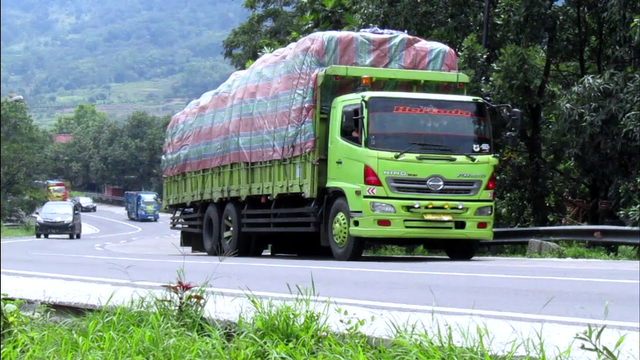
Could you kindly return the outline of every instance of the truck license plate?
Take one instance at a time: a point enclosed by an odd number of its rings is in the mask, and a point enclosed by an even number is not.
[[[423,216],[425,220],[440,221],[451,221],[453,220],[453,216],[449,214],[426,213],[425,213],[424,212]]]

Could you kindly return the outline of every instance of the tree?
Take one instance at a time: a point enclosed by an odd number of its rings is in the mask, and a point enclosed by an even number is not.
[[[633,184],[640,175],[640,165],[637,160],[640,149],[640,102],[637,97],[640,92],[640,75],[623,72],[608,71],[601,75],[590,75],[585,77],[562,98],[560,115],[553,128],[554,138],[559,140],[554,148],[559,155],[573,164],[580,179],[584,180],[591,205],[589,215],[589,223],[602,223],[605,219],[598,210],[600,201],[612,201],[619,204],[618,189],[628,184]]]
[[[1,215],[3,219],[16,210],[16,206],[8,206],[8,200],[17,200],[17,208],[26,212],[33,211],[34,202],[25,202],[25,197],[34,186],[34,181],[39,179],[43,161],[42,157],[46,141],[44,133],[34,124],[28,112],[28,105],[22,100],[17,100],[6,98],[1,101],[1,111],[0,130],[1,136],[0,185],[2,208]]]
[[[223,40],[223,56],[229,60],[236,69],[245,69],[251,61],[255,60],[263,53],[285,45],[290,41],[291,30],[295,22],[295,17],[291,8],[297,2],[294,0],[245,0],[242,6],[251,11],[248,19],[232,30],[228,37]]]

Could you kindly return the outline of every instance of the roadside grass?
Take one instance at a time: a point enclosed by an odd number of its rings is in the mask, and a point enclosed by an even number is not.
[[[315,289],[298,288],[297,295],[291,302],[276,303],[246,294],[252,306],[250,310],[241,314],[235,322],[221,321],[205,317],[207,304],[211,296],[204,284],[198,287],[184,281],[180,271],[177,283],[166,285],[166,297],[151,293],[122,305],[109,305],[110,301],[100,309],[72,315],[60,315],[51,307],[41,305],[29,314],[21,310],[21,300],[11,300],[2,295],[2,359],[217,359],[311,359],[416,360],[439,359],[498,360],[525,359],[538,360],[570,358],[571,345],[553,357],[545,352],[543,336],[538,333],[536,338],[510,342],[500,354],[492,354],[492,338],[487,327],[478,326],[474,329],[457,329],[462,335],[463,340],[454,340],[454,329],[450,326],[440,326],[430,333],[418,331],[416,325],[401,325],[392,323],[390,337],[383,339],[376,339],[366,336],[362,329],[367,320],[350,317],[346,310],[335,309],[341,316],[341,331],[336,331],[329,322],[330,302],[320,305],[314,300]],[[601,343],[603,328],[589,328],[575,336],[574,341],[580,341],[582,349],[595,352],[602,358],[614,360],[618,358],[624,338],[620,338],[613,346]]]
[[[19,227],[6,227],[3,221],[1,224],[1,229],[0,238],[9,238],[16,237],[33,236],[35,233],[35,225],[30,222],[28,222]]]
[[[83,191],[77,191],[74,190],[70,191],[68,196],[70,200],[71,199],[75,197],[84,196],[85,196]]]
[[[497,247],[497,251],[492,254],[488,248],[482,247],[478,252],[476,256],[493,256],[537,258],[562,258],[585,259],[620,260],[638,260],[638,251],[637,247],[631,246],[617,246],[617,252],[602,246],[587,247],[584,242],[575,242],[563,241],[558,243],[559,249],[557,252],[540,255],[527,253],[527,245],[502,245]],[[378,256],[410,255],[417,256],[447,256],[442,250],[427,250],[422,245],[415,247],[410,247],[387,245],[375,249],[367,250],[364,254]]]

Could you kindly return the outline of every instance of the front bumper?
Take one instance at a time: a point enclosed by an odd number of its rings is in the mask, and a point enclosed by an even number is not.
[[[89,212],[90,211],[94,211],[96,209],[96,205],[89,205],[87,206],[81,206],[81,211],[85,211]]]
[[[148,214],[144,213],[146,214],[138,214],[138,218],[142,220],[151,220],[151,219],[155,220],[159,219],[159,214]]]
[[[403,239],[460,239],[493,240],[493,215],[483,216],[474,215],[477,208],[495,205],[490,201],[473,202],[436,200],[415,200],[379,199],[363,198],[363,213],[351,213],[350,234],[355,237],[388,239],[392,238]],[[369,205],[373,202],[384,203],[394,206],[396,213],[374,213]],[[425,219],[425,214],[429,214],[430,219]],[[458,208],[458,204],[462,204],[462,209]],[[440,215],[446,215],[439,219]]]
[[[43,234],[75,234],[75,229],[73,223],[63,224],[65,223],[36,223],[36,233]]]

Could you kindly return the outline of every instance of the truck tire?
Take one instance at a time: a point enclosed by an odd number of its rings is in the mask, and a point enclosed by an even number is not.
[[[345,198],[341,197],[336,200],[333,204],[330,211],[328,220],[325,226],[327,226],[327,233],[331,250],[335,259],[341,261],[351,261],[359,259],[362,255],[364,250],[364,241],[349,234],[350,212],[348,204]]]
[[[220,254],[220,226],[221,218],[217,204],[210,204],[205,213],[203,221],[203,226],[202,239],[204,251],[210,256],[214,256]],[[193,239],[192,241],[192,247],[193,245]]]
[[[251,255],[252,249],[252,238],[242,233],[240,216],[241,212],[239,204],[234,202],[230,202],[225,206],[220,224],[220,241],[222,249],[225,255],[234,256],[246,256]]]
[[[451,260],[471,260],[475,255],[479,249],[480,241],[478,240],[448,240],[445,244],[445,252]]]

